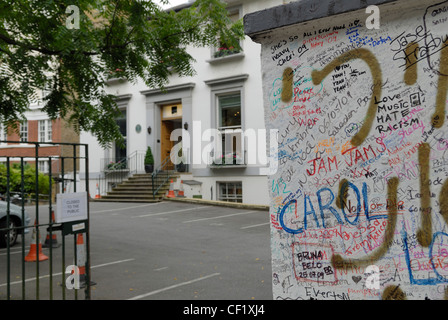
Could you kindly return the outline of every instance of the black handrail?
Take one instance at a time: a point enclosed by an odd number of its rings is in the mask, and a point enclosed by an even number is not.
[[[167,156],[162,162],[159,167],[154,170],[151,176],[152,180],[153,199],[155,200],[156,196],[157,193],[168,180],[170,176],[170,171],[174,172],[174,166],[172,162],[171,161],[170,156]],[[155,190],[154,186],[155,188],[155,180],[162,176],[162,180],[159,184]]]
[[[107,193],[109,190],[108,183],[112,183],[116,185],[120,184],[130,176],[136,173],[144,168],[144,159],[145,155],[144,151],[136,151],[127,157],[115,162],[111,162],[109,158],[102,159],[101,165],[104,176],[100,179],[101,189]]]

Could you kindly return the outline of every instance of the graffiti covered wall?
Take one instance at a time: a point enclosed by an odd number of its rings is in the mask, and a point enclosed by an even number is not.
[[[422,1],[400,1],[380,6],[380,29],[367,29],[365,9],[272,30],[258,41],[262,43],[262,65],[266,129],[278,129],[278,148],[279,170],[269,177],[273,290],[274,299],[446,299],[448,294],[448,137],[447,95],[448,81],[448,2]]]

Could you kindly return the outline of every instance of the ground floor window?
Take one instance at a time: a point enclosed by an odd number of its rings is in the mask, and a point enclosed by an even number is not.
[[[40,160],[42,161],[38,161],[38,170],[43,173],[49,173],[49,161],[44,161]]]
[[[243,203],[242,202],[242,182],[219,182],[218,185],[218,200],[222,201]]]

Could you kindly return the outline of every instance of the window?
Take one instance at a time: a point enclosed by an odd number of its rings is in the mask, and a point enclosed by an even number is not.
[[[228,45],[224,42],[220,40],[219,42],[219,46],[215,49],[214,47],[213,58],[220,58],[240,53],[240,50],[231,46]],[[233,23],[237,22],[240,18],[240,12],[239,8],[231,8],[233,9],[229,9],[229,17],[232,23]]]
[[[5,140],[7,140],[7,131],[5,126],[3,125],[5,124],[0,123],[0,141]]]
[[[51,120],[47,120],[47,141],[52,141],[52,122]]]
[[[39,136],[39,142],[51,142],[52,140],[52,121],[50,120],[39,120],[38,124]]]
[[[40,160],[42,161],[38,161],[38,170],[43,173],[48,173],[49,171],[49,161],[44,161]]]
[[[44,100],[46,97],[51,91],[50,83],[46,83],[43,88],[37,89],[35,91],[30,97],[30,107],[33,108],[40,108],[43,104]]]
[[[28,121],[24,120],[26,121],[22,121],[20,125],[20,141],[25,142],[28,140]]]
[[[218,200],[222,201],[243,203],[242,202],[242,182],[222,182],[218,183]]]
[[[211,107],[211,123],[218,136],[212,139],[217,142],[210,154],[210,160],[209,164],[213,167],[232,164],[241,165],[245,165],[244,126],[244,82],[248,79],[249,74],[241,74],[235,76],[213,79],[204,81],[211,89],[212,104]]]
[[[218,128],[220,130],[232,128],[241,128],[241,96],[239,92],[238,93],[229,95],[224,95],[218,96],[219,119]]]
[[[241,126],[241,95],[240,92],[237,93],[223,95],[217,96],[218,102],[218,129],[221,133],[222,145],[222,153],[221,158],[215,158],[214,163],[218,165],[235,165],[244,163]]]
[[[124,140],[124,147],[122,148],[117,144],[115,144],[115,157],[114,162],[126,161],[127,153],[127,114],[126,109],[122,109],[120,115],[115,119],[117,124],[119,127],[120,132],[123,136]]]

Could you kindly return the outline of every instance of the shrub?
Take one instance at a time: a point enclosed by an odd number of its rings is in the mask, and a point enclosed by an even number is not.
[[[23,181],[23,192],[26,194],[36,194],[36,174],[35,167],[27,164],[24,166]],[[22,177],[21,168],[20,164],[13,164],[10,166],[10,170],[9,187],[10,193],[20,193],[22,190]],[[37,194],[49,194],[50,190],[50,177],[41,172],[38,172],[38,187]],[[5,194],[7,190],[7,168],[5,164],[0,164],[0,193]]]
[[[145,165],[152,165],[154,164],[154,160],[151,148],[152,147],[148,146],[145,157],[144,162]]]

